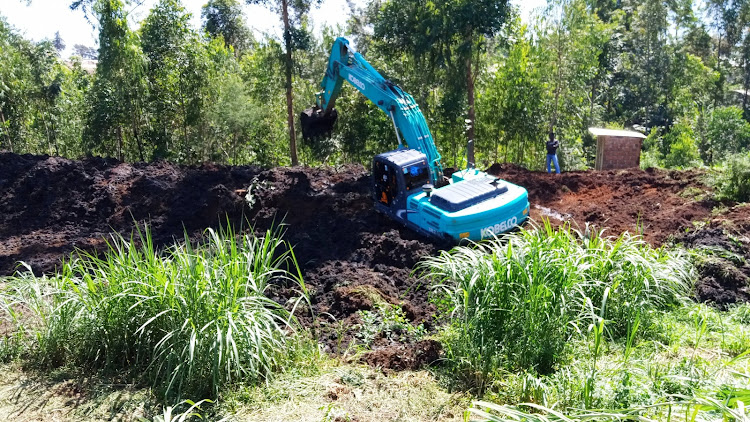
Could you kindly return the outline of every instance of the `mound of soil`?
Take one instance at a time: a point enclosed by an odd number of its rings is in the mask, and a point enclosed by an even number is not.
[[[170,242],[175,238],[182,238],[183,230],[189,233],[199,232],[227,218],[234,223],[240,223],[246,207],[243,200],[233,190],[248,184],[261,170],[253,167],[227,167],[208,165],[192,168],[186,168],[164,162],[148,164],[129,164],[98,158],[81,161],[75,161],[54,157],[0,153],[0,275],[13,273],[18,261],[26,262],[37,273],[54,271],[61,259],[67,256],[76,248],[88,250],[104,250],[104,239],[113,231],[129,234],[137,221],[149,222],[154,239],[159,244]]]
[[[339,354],[358,340],[356,334],[362,322],[359,311],[374,311],[384,304],[398,306],[412,323],[432,329],[434,309],[428,302],[426,286],[410,273],[422,256],[434,254],[446,246],[421,237],[374,213],[370,196],[368,171],[360,165],[319,168],[276,168],[265,170],[256,167],[208,165],[188,167],[163,162],[131,164],[100,158],[75,161],[54,157],[0,153],[0,275],[12,275],[19,260],[27,263],[35,273],[53,272],[75,247],[93,252],[105,249],[104,238],[113,231],[129,235],[137,223],[149,222],[155,243],[163,245],[182,238],[184,232],[196,238],[208,227],[217,227],[227,222],[261,231],[283,221],[286,226],[285,238],[292,244],[310,292],[319,335],[329,351]],[[640,171],[572,172],[557,176],[506,165],[494,165],[490,171],[529,190],[532,219],[548,218],[557,225],[567,221],[582,227],[587,223],[608,228],[608,234],[642,230],[647,240],[660,245],[700,221],[712,224],[731,224],[746,235],[750,230],[748,207],[723,208],[703,195],[707,190],[700,172]],[[376,350],[362,359],[377,366],[405,369],[434,361],[439,351],[430,343],[402,344],[381,338],[375,339]],[[303,321],[313,323],[310,314]]]
[[[412,344],[392,346],[375,350],[367,353],[363,356],[362,361],[374,367],[378,367],[393,370],[416,370],[434,363],[440,358],[441,346],[438,341],[427,339]]]
[[[744,302],[750,302],[750,238],[738,231],[736,227],[713,223],[682,234],[676,237],[684,246],[698,250],[700,254],[697,260],[697,269],[699,273],[699,279],[696,285],[696,297],[699,301],[713,304],[720,308],[725,308],[732,304]]]
[[[566,172],[559,175],[529,171],[514,165],[502,165],[494,164],[487,172],[527,188],[532,209],[531,216],[535,221],[547,216],[554,225],[569,222],[582,229],[587,223],[606,229],[608,235],[618,235],[623,232],[641,233],[647,241],[658,246],[669,240],[676,233],[692,227],[693,221],[726,220],[740,222],[748,216],[739,211],[728,210],[717,216],[711,212],[721,204],[711,199],[710,190],[703,181],[705,174],[701,170],[672,171],[656,169],[642,170],[638,169],[599,171],[582,171]]]

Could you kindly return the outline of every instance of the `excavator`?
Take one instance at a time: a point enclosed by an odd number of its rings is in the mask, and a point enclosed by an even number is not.
[[[413,97],[385,78],[375,69],[352,47],[347,39],[340,37],[334,42],[321,86],[322,90],[316,94],[316,104],[300,114],[303,138],[307,140],[331,136],[338,114],[334,106],[345,80],[349,83],[389,116],[393,124],[398,144],[397,149],[376,155],[372,163],[372,197],[377,211],[425,236],[449,240],[457,243],[466,239],[476,241],[493,237],[521,225],[529,215],[528,193],[524,188],[492,176],[475,168],[473,162],[473,141],[469,141],[467,148],[467,168],[445,177],[440,156],[423,115]]]

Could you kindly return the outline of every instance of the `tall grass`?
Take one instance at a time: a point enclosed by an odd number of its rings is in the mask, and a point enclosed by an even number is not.
[[[565,413],[532,403],[523,403],[516,406],[501,405],[482,401],[475,401],[472,407],[466,410],[464,416],[464,421],[485,422],[537,422],[632,421],[646,422],[655,421],[676,421],[693,422],[710,420],[733,421],[748,421],[748,412],[742,399],[748,399],[748,390],[737,391],[735,396],[726,396],[717,398],[704,396],[687,397],[675,395],[653,404],[627,409],[572,410]]]
[[[208,230],[200,244],[194,245],[188,239],[161,252],[157,250],[147,228],[130,240],[115,235],[105,256],[99,257],[82,252],[63,266],[61,275],[49,280],[38,280],[27,274],[14,282],[17,299],[34,310],[39,319],[36,331],[37,354],[41,363],[52,365],[70,363],[141,375],[167,397],[216,397],[220,387],[236,381],[257,382],[263,380],[286,361],[294,344],[290,340],[297,326],[293,313],[307,295],[292,249],[282,240],[280,230],[269,230],[262,236],[249,235],[239,236],[229,228],[220,231]],[[272,283],[297,290],[297,298],[285,307],[266,297]]]
[[[653,249],[639,238],[626,233],[616,238],[605,238],[601,232],[587,228],[583,233],[566,226],[555,230],[547,222],[541,227],[507,235],[501,238],[469,246],[462,246],[426,259],[420,264],[424,275],[432,280],[433,295],[443,313],[452,322],[444,337],[444,346],[448,360],[481,393],[492,374],[500,370],[530,369],[543,374],[552,372],[563,357],[566,343],[570,338],[590,336],[616,339],[630,337],[638,326],[646,324],[657,309],[681,300],[690,292],[691,268],[688,260],[679,254],[662,249]]]

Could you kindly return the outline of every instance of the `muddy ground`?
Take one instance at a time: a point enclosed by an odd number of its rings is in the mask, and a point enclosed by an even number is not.
[[[36,273],[53,272],[75,247],[91,251],[104,250],[104,238],[113,231],[129,234],[136,222],[149,222],[156,243],[167,244],[182,237],[184,229],[195,238],[207,227],[217,227],[227,220],[238,226],[248,221],[261,231],[282,219],[287,226],[286,239],[293,245],[312,295],[313,308],[320,322],[319,332],[329,351],[342,354],[356,338],[362,310],[375,311],[384,304],[398,305],[409,320],[429,330],[434,322],[425,286],[410,273],[417,261],[447,246],[421,237],[374,213],[370,198],[368,170],[359,165],[319,168],[277,168],[266,170],[248,166],[231,167],[216,165],[185,167],[168,163],[130,164],[99,158],[75,161],[54,157],[0,153],[0,275],[11,275],[22,260]],[[494,165],[490,172],[529,189],[532,219],[549,218],[555,225],[567,221],[582,228],[587,223],[607,228],[608,235],[639,231],[654,246],[679,241],[691,247],[720,245],[749,260],[750,208],[713,201],[702,172],[647,170],[569,172],[556,176],[507,165]],[[748,300],[746,261],[739,260],[731,278],[710,262],[703,268],[697,298],[722,305]],[[374,343],[378,352],[363,357],[366,362],[396,369],[412,368],[437,357],[438,343],[426,341],[412,344],[381,338]],[[245,197],[249,188],[251,202]]]

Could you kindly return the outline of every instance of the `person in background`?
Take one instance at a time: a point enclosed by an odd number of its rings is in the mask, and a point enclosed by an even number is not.
[[[546,164],[547,172],[551,174],[551,163],[554,163],[555,168],[557,174],[560,174],[560,169],[556,151],[559,146],[559,142],[555,139],[555,135],[552,130],[549,134],[549,139],[546,143],[547,155]]]

